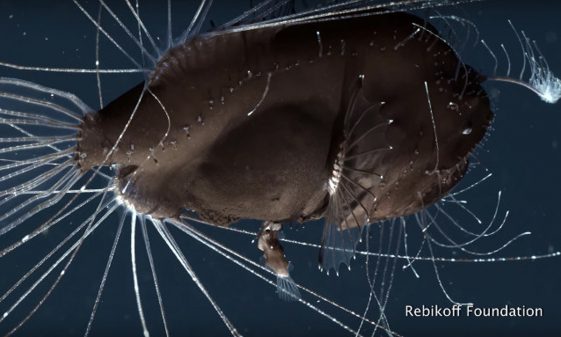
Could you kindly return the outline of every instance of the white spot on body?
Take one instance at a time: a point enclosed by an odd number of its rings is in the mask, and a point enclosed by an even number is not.
[[[320,30],[316,31],[316,36],[318,44],[318,56],[320,59],[323,55],[323,47]]]

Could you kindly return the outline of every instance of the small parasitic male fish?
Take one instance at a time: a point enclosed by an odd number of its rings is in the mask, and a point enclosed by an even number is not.
[[[263,264],[277,275],[277,292],[280,298],[288,301],[293,300],[297,300],[301,298],[299,290],[290,275],[291,264],[286,258],[283,248],[279,241],[281,233],[282,227],[281,223],[265,221],[262,226],[259,233],[257,242],[259,250],[263,251]]]

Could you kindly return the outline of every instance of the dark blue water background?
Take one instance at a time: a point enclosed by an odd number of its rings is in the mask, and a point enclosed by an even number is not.
[[[482,164],[468,179],[475,180],[485,175],[485,168],[494,173],[494,178],[467,194],[475,213],[488,220],[493,212],[497,190],[503,190],[502,210],[511,209],[511,216],[504,232],[488,240],[484,248],[496,248],[518,233],[529,230],[534,236],[523,239],[498,256],[527,256],[561,249],[561,175],[561,105],[547,105],[526,90],[516,86],[492,83],[488,87],[495,107],[496,117],[490,137],[476,155]],[[416,266],[422,278],[416,279],[411,271],[400,271],[404,262],[399,262],[386,314],[393,329],[405,336],[561,336],[561,258],[547,260],[503,263],[438,263],[446,289],[457,300],[472,301],[481,306],[521,305],[544,308],[543,318],[489,319],[406,318],[404,314],[404,305],[450,305],[438,286],[431,264],[418,262]],[[302,305],[280,301],[271,287],[184,235],[177,233],[176,238],[203,282],[241,333],[247,336],[344,336],[347,332]],[[94,68],[95,29],[73,5],[65,1],[4,1],[0,2],[0,60],[25,65]],[[67,275],[52,296],[20,332],[20,336],[66,336],[83,334],[117,225],[116,216],[88,239]],[[519,71],[521,55],[517,40],[507,24],[507,18],[538,42],[552,69],[561,75],[561,4],[550,1],[490,1],[444,9],[442,13],[463,16],[475,22],[482,35],[500,56],[501,72],[507,67],[498,45],[503,42],[510,51],[514,70]],[[152,230],[151,237],[170,329],[174,336],[227,336],[227,331],[211,307]],[[125,228],[93,329],[94,336],[138,336],[142,333],[133,293],[129,249],[129,227]],[[292,276],[299,282],[358,312],[364,310],[368,294],[363,257],[355,260],[352,272],[343,271],[339,278],[322,274],[317,269],[317,250],[289,245],[284,248],[295,266]],[[97,92],[94,75],[37,73],[0,68],[0,75],[22,78],[72,92],[92,106],[97,106]],[[67,233],[74,223],[66,223],[61,235],[53,231],[42,238],[43,244],[25,246],[0,262],[0,284],[4,290]],[[155,336],[164,335],[145,254],[139,245],[139,269],[145,310],[151,332]],[[222,231],[202,228],[209,234],[257,261],[260,255],[250,237]],[[164,1],[146,1],[141,9],[148,26],[162,37],[166,19]],[[102,77],[105,100],[114,98],[140,80],[138,76],[107,75]],[[232,17],[248,7],[248,1],[223,1],[209,14],[217,23]],[[101,43],[102,67],[132,67],[107,41]],[[470,63],[488,72],[493,69],[493,62],[485,50],[468,48],[462,53]],[[174,6],[174,25],[176,33],[186,26],[195,8],[193,1],[185,2]],[[287,237],[317,243],[321,234],[320,224],[312,224],[299,231],[287,230]],[[28,312],[39,296],[31,296],[0,329],[3,334]],[[356,329],[359,322],[332,308],[321,306]],[[132,44],[122,34],[117,36],[126,49],[138,55]],[[437,250],[439,256],[454,256],[451,250]],[[256,230],[257,224],[248,223],[245,228]],[[413,224],[409,227],[411,234],[419,230]],[[423,16],[436,13],[424,10]],[[123,10],[122,3],[114,9]]]

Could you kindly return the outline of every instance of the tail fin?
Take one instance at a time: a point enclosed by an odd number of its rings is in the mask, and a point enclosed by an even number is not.
[[[80,179],[81,175],[75,164],[77,137],[83,114],[89,111],[88,107],[72,94],[41,86],[37,84],[16,79],[0,77],[0,209],[5,210],[0,213],[0,235],[4,235],[40,212],[59,202],[62,198]]]
[[[296,301],[302,298],[299,290],[296,284],[293,279],[289,276],[277,276],[277,293],[279,297],[283,300],[288,301]]]

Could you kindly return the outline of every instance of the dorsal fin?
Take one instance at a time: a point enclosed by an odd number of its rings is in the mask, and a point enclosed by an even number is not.
[[[295,4],[296,0],[266,0],[259,3],[243,13],[243,14],[231,20],[217,28],[217,30],[222,30],[237,26],[247,25],[276,19],[292,14],[296,13]]]

